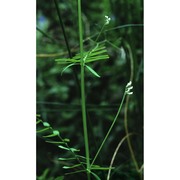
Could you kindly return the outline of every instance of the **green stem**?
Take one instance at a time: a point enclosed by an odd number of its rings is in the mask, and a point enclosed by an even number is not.
[[[57,0],[54,0],[54,2],[58,16],[59,20],[62,30],[64,38],[66,45],[66,47],[68,51],[69,58],[72,58],[72,55],[68,41],[68,40],[64,26],[61,15],[60,8],[59,9]],[[80,90],[80,85],[78,79],[76,70],[73,68],[72,67],[73,71],[74,79],[75,79],[77,87],[77,92],[81,91]]]
[[[105,25],[105,23],[102,28],[101,29],[101,30],[98,35],[95,41],[96,42],[97,42],[104,29]]]
[[[145,25],[141,24],[127,24],[123,25],[112,28],[105,30],[105,32],[112,31],[113,30],[120,29],[128,27],[142,27]]]
[[[89,150],[88,133],[87,128],[86,111],[86,106],[85,95],[85,91],[84,74],[84,68],[83,51],[83,35],[82,28],[81,11],[81,0],[78,0],[78,16],[79,32],[80,49],[81,61],[81,105],[82,111],[83,127],[84,135],[85,147],[86,159],[87,175],[88,180],[90,180],[90,165]]]
[[[125,91],[120,105],[117,113],[113,121],[113,122],[110,127],[102,143],[95,156],[91,164],[91,167],[93,165],[102,148],[110,133],[119,115],[122,108],[122,106],[126,96],[126,92]]]

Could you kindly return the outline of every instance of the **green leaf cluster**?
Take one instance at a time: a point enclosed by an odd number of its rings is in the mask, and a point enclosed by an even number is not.
[[[100,77],[97,72],[90,67],[91,66],[85,65],[88,63],[94,62],[102,60],[107,60],[109,57],[107,53],[107,50],[103,43],[97,43],[97,44],[94,48],[89,51],[83,52],[83,58],[81,58],[81,54],[80,53],[76,54],[73,58],[67,58],[55,59],[56,62],[61,65],[68,65],[63,69],[61,74],[70,67],[76,65],[81,65],[82,62],[83,64],[91,73],[97,77]]]
[[[62,150],[65,150],[70,152],[72,157],[70,158],[59,158],[60,161],[69,161],[76,160],[78,162],[79,166],[82,166],[83,164],[80,159],[79,157],[83,157],[77,155],[76,152],[79,152],[80,150],[73,148],[69,146],[68,142],[70,142],[70,140],[66,138],[62,138],[61,134],[60,134],[59,130],[54,130],[48,122],[43,122],[40,118],[40,116],[37,116],[36,124],[38,125],[37,129],[37,133],[41,133],[42,136],[45,140],[48,143],[58,145],[56,146]],[[46,133],[45,134],[45,135],[42,134]],[[85,157],[82,158],[86,159],[85,158]],[[55,138],[57,139],[54,139]]]

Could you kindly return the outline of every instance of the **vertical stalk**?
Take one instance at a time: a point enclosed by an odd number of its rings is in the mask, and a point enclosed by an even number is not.
[[[57,0],[54,0],[54,2],[58,16],[59,20],[62,30],[65,42],[68,52],[69,58],[72,58],[72,54],[70,48],[67,36],[63,22],[61,15],[60,8],[59,9]],[[81,91],[80,90],[80,85],[78,79],[76,70],[73,68],[72,68],[75,81],[76,81],[77,88],[77,92]]]
[[[90,167],[89,150],[88,133],[87,128],[86,111],[86,105],[85,96],[85,92],[84,75],[84,68],[83,51],[83,34],[82,27],[81,10],[81,0],[78,0],[78,16],[79,32],[80,49],[81,61],[81,102],[82,114],[83,124],[84,138],[85,146],[86,160],[87,176],[88,180],[90,180]]]

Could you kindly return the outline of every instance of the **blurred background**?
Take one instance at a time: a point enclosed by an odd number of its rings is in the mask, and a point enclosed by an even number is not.
[[[104,15],[108,15],[111,19],[110,23],[105,28],[99,40],[104,41],[110,58],[108,60],[92,63],[91,66],[102,78],[97,78],[87,71],[85,78],[88,126],[89,134],[90,156],[93,157],[106,134],[116,114],[124,92],[125,85],[132,78],[134,94],[126,101],[128,109],[127,113],[128,117],[128,124],[129,132],[135,133],[131,137],[132,146],[139,168],[143,163],[143,25],[143,0],[93,0],[89,1],[82,0],[82,14],[84,35],[83,36],[85,49],[92,49],[92,40],[95,40],[105,21]],[[61,72],[64,66],[56,64],[55,59],[68,57],[68,53],[55,6],[54,1],[49,1],[37,0],[37,82],[37,114],[40,114],[43,120],[49,122],[53,128],[57,129],[61,132],[62,136],[70,139],[70,145],[81,150],[80,154],[84,155],[84,140],[83,135],[79,88],[72,68],[67,69],[61,77]],[[66,171],[62,169],[62,164],[57,159],[65,155],[54,145],[46,143],[39,134],[37,137],[37,176],[41,176],[45,170],[49,169],[46,179],[63,175]],[[58,6],[60,10],[70,48],[73,56],[79,52],[78,18],[77,9],[77,1],[73,0],[58,0]],[[132,160],[126,140],[119,150],[114,163],[115,170],[112,170],[111,179],[133,180],[140,179]],[[106,143],[97,159],[96,163],[104,166],[109,166],[111,160],[114,152],[118,144],[125,135],[124,121],[125,109],[125,103],[117,121]],[[87,179],[84,173],[65,177],[65,179]],[[80,81],[80,68],[76,65],[74,68],[77,74],[78,81]],[[107,172],[96,172],[103,180],[107,176]]]

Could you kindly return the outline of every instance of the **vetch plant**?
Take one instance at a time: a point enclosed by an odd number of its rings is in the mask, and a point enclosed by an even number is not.
[[[87,114],[85,84],[85,78],[86,70],[94,75],[94,78],[99,78],[102,76],[92,68],[91,63],[103,61],[109,59],[109,56],[104,42],[100,42],[98,41],[106,26],[108,26],[111,20],[110,16],[105,15],[105,22],[102,27],[94,42],[95,46],[89,49],[90,50],[85,50],[84,46],[83,37],[82,13],[81,6],[81,0],[77,0],[78,4],[78,17],[79,39],[79,46],[80,52],[72,56],[67,37],[58,6],[57,2],[58,1],[54,0],[55,5],[57,10],[65,41],[69,56],[69,58],[58,58],[54,60],[59,66],[64,66],[61,75],[66,72],[67,68],[71,68],[74,66],[80,66],[80,80],[79,87],[81,98],[81,108],[83,127],[85,153],[85,155],[80,154],[80,149],[78,149],[69,145],[70,140],[62,137],[61,131],[54,129],[48,122],[44,122],[38,114],[37,119],[37,124],[38,126],[37,133],[42,134],[42,136],[47,143],[54,144],[63,151],[69,151],[69,157],[59,157],[58,159],[62,164],[64,163],[63,169],[73,171],[65,173],[65,175],[75,174],[80,173],[86,173],[87,179],[89,180],[93,177],[98,180],[101,179],[95,171],[108,171],[107,179],[109,180],[111,171],[114,169],[113,164],[116,155],[122,143],[127,139],[128,139],[131,133],[127,133],[122,139],[118,145],[115,151],[109,167],[106,167],[95,164],[95,163],[103,148],[119,117],[125,100],[127,96],[133,95],[133,90],[132,81],[129,81],[125,87],[123,95],[117,112],[108,130],[97,151],[94,156],[95,157],[90,157],[89,135],[87,119]],[[76,81],[78,81],[77,76],[77,72],[73,71],[76,77]],[[125,53],[123,48],[123,58],[126,58]],[[122,47],[120,50],[122,51]],[[67,162],[69,163],[67,166]]]
[[[96,42],[97,42],[105,27],[106,26],[110,23],[111,18],[106,15],[105,18],[105,22],[101,29],[101,30],[98,35],[95,41]]]

